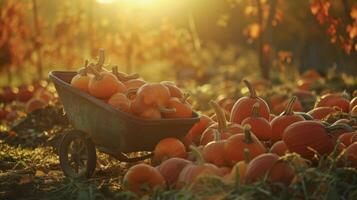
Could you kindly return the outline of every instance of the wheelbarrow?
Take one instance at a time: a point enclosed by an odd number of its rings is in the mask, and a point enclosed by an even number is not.
[[[127,156],[127,153],[134,152],[152,152],[156,144],[161,140],[168,137],[174,137],[182,140],[185,135],[194,124],[199,121],[198,113],[193,113],[193,117],[185,119],[172,119],[150,120],[142,119],[128,113],[123,112],[114,108],[103,101],[95,98],[84,92],[71,86],[69,81],[78,73],[67,71],[53,71],[49,73],[49,77],[54,84],[67,116],[74,129],[66,133],[62,139],[59,149],[59,155],[60,165],[65,175],[72,178],[79,177],[85,177],[90,178],[94,173],[96,166],[96,150],[106,153],[123,162],[137,162],[151,157],[152,153],[136,157]]]

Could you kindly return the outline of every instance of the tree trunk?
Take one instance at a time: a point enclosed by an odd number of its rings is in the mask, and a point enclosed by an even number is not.
[[[32,0],[33,9],[34,25],[35,29],[35,33],[36,35],[34,39],[35,47],[35,51],[36,51],[38,55],[37,72],[40,79],[44,78],[43,77],[43,70],[42,59],[41,46],[41,42],[37,39],[39,39],[41,34],[40,31],[38,16],[38,11],[37,4],[36,0]]]
[[[272,23],[276,12],[277,0],[270,0],[270,4],[269,15],[264,28],[263,17],[263,13],[262,6],[260,0],[257,0],[258,14],[258,19],[261,30],[258,42],[259,54],[258,52],[259,58],[259,64],[261,72],[262,77],[265,79],[269,79],[269,74],[272,63],[271,58],[272,46],[273,38],[272,40],[273,28]]]

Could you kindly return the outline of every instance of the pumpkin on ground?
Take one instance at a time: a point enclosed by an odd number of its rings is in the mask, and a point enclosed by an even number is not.
[[[285,143],[281,140],[276,142],[275,142],[270,149],[270,153],[274,153],[280,156],[284,156],[287,152],[289,152],[287,147]]]
[[[181,158],[173,157],[175,158],[171,158],[164,161],[157,167],[158,170],[165,179],[167,186],[171,187],[176,185],[177,180],[179,176],[179,175],[185,166],[191,163],[191,161]]]
[[[153,161],[157,163],[161,163],[162,161],[172,157],[185,158],[187,157],[187,154],[186,149],[184,145],[179,139],[175,138],[166,138],[161,140],[160,140],[158,144],[155,147],[154,152]]]
[[[273,119],[270,123],[271,124],[272,132],[271,138],[270,138],[272,143],[274,143],[282,139],[282,136],[285,129],[290,125],[296,122],[306,120],[300,115],[294,114],[293,108],[293,104],[297,98],[295,96],[293,97],[292,97],[289,103],[285,109],[285,111],[278,116]]]
[[[142,163],[140,164],[135,165],[128,170],[123,179],[123,184],[124,188],[141,196],[142,195],[152,192],[155,188],[165,188],[165,180],[162,175],[161,175],[157,169],[147,164]]]
[[[251,130],[258,139],[263,141],[267,141],[271,139],[272,135],[272,129],[270,124],[268,120],[264,118],[259,115],[259,109],[260,105],[259,103],[255,103],[252,108],[251,115],[245,119],[243,120],[241,124],[244,126],[244,125],[248,124],[251,126]]]
[[[265,101],[261,98],[257,96],[255,91],[251,84],[247,80],[243,80],[249,90],[250,95],[249,96],[241,97],[241,98],[237,100],[232,109],[230,117],[230,122],[234,122],[240,124],[243,120],[251,115],[252,108],[254,104],[258,102],[260,104],[259,111],[259,115],[264,118],[268,120],[269,120],[270,116],[270,111],[269,107]]]
[[[251,159],[257,156],[266,152],[266,150],[264,146],[258,139],[250,130],[251,130],[250,125],[246,125],[244,128],[244,133],[242,134],[237,134],[232,136],[228,138],[225,144],[225,156],[227,163],[231,165],[232,166],[236,164],[236,163],[245,159],[244,154],[244,149],[248,149],[250,153],[250,159]]]
[[[304,158],[308,159],[312,159],[315,155],[314,151],[321,155],[330,154],[333,150],[335,145],[335,141],[331,136],[334,132],[338,131],[343,130],[349,131],[351,129],[346,126],[342,125],[338,125],[326,127],[324,124],[318,121],[302,121],[289,125],[285,130],[283,134],[283,140],[287,147],[290,152],[294,152],[300,154]]]
[[[266,175],[268,181],[274,183],[281,183],[285,185],[289,185],[295,174],[291,166],[285,161],[275,154],[269,153],[265,153],[258,156],[251,160],[247,167],[246,174],[246,183],[252,183],[264,178]]]
[[[243,132],[243,128],[239,124],[233,123],[227,123],[225,116],[224,110],[215,102],[214,101],[210,101],[210,105],[214,110],[216,114],[217,119],[217,123],[215,123],[210,126],[203,132],[201,136],[200,143],[201,145],[205,145],[215,140],[215,136],[217,136],[216,132],[214,131],[218,131],[220,138],[217,140],[221,140],[226,139],[232,135],[236,134],[241,133]]]

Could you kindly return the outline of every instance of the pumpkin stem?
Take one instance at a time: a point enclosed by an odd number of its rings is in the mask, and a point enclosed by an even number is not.
[[[350,125],[346,124],[335,124],[337,125],[328,126],[330,127],[325,127],[326,130],[328,134],[333,135],[333,132],[337,131],[342,129],[343,130],[347,132],[352,132],[354,130]]]
[[[351,96],[349,94],[345,89],[341,94],[341,98],[342,97],[348,100],[351,100]]]
[[[216,141],[216,142],[221,140],[221,133],[216,129],[212,129],[212,130],[214,134],[214,141]]]
[[[337,106],[333,106],[333,110],[334,109],[337,111],[342,112],[342,108],[341,108]]]
[[[244,142],[247,144],[253,143],[253,141],[250,130],[251,130],[251,125],[247,124],[244,126]]]
[[[132,88],[128,90],[127,90],[125,94],[128,98],[133,95],[137,93],[138,89],[139,88]]]
[[[252,110],[251,117],[256,118],[260,117],[259,110],[260,106],[259,102],[258,102],[254,104],[252,108]]]
[[[244,160],[247,165],[250,161],[250,152],[248,148],[244,148]]]
[[[205,161],[201,153],[196,146],[192,145],[189,146],[189,147],[191,150],[192,154],[194,157],[195,159],[196,157],[196,162],[198,165],[202,165],[206,162]]]
[[[209,103],[209,104],[214,110],[217,118],[218,126],[218,131],[222,133],[223,132],[225,131],[227,127],[227,123],[224,111],[223,110],[217,103],[211,100]]]
[[[126,76],[122,78],[123,83],[124,82],[134,79],[138,79],[140,77],[139,74],[135,73],[133,74],[131,74]]]
[[[116,65],[112,67],[112,73],[117,77],[119,81],[123,82],[127,82],[126,81],[139,78],[139,75],[135,73],[135,74],[128,75],[122,74],[121,75],[118,71],[118,65],[117,67]]]
[[[284,112],[283,115],[292,115],[294,114],[293,110],[293,106],[297,98],[296,96],[293,96],[290,100],[286,107]]]
[[[99,73],[101,72],[98,72],[95,68],[94,64],[90,63],[92,64],[89,64],[88,69],[92,70],[90,71],[96,76],[94,78],[97,80],[99,80],[103,78],[103,76]]]
[[[245,79],[246,80],[243,80],[244,83],[248,89],[250,94],[250,98],[257,98],[256,91],[255,90],[249,81]]]
[[[87,76],[88,71],[88,67],[89,61],[86,59],[85,61],[84,68],[81,69],[78,73],[82,76]]]
[[[112,67],[112,73],[118,78],[119,78],[118,75],[119,77],[118,68],[116,65]]]
[[[163,113],[175,113],[176,112],[176,108],[166,108],[162,106],[158,106],[159,111]]]
[[[95,66],[96,70],[100,71],[104,63],[105,59],[105,53],[104,49],[100,48],[102,49],[99,49],[99,56],[97,64]]]

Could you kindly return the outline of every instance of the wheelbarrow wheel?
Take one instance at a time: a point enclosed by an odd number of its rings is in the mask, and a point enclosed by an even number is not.
[[[95,170],[96,164],[96,150],[94,145],[91,139],[85,137],[85,134],[79,131],[69,131],[63,138],[60,145],[59,152],[60,165],[65,175],[72,178],[78,178],[82,177],[89,178],[91,177]]]

